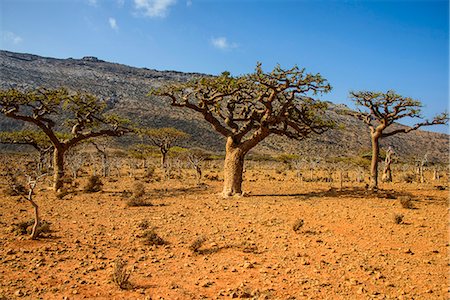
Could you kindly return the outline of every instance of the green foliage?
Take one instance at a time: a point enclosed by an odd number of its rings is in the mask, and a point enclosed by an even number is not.
[[[130,156],[139,159],[144,159],[150,157],[155,157],[159,155],[159,151],[157,147],[155,146],[148,145],[144,144],[136,144],[131,147],[128,152]]]
[[[331,91],[329,83],[319,74],[306,73],[304,69],[295,67],[285,70],[278,66],[268,74],[262,70],[261,64],[258,64],[254,73],[235,77],[231,76],[229,72],[225,72],[218,76],[201,77],[187,83],[179,83],[169,84],[157,89],[150,91],[149,95],[166,97],[170,99],[172,106],[188,108],[202,114],[207,122],[212,124],[215,130],[226,137],[233,137],[235,143],[247,142],[246,149],[250,149],[270,134],[276,134],[295,139],[302,139],[312,133],[319,134],[334,126],[333,122],[325,118],[326,103],[315,100],[311,97]]]
[[[16,89],[0,90],[0,112],[9,117],[26,122],[31,123],[39,127],[53,144],[60,143],[65,143],[69,144],[100,135],[121,135],[128,131],[124,126],[128,121],[117,116],[105,113],[106,107],[105,101],[89,94],[77,92],[70,92],[63,88],[51,90],[51,89],[41,88],[29,91],[20,91]],[[63,126],[57,126],[63,129],[62,134],[56,134],[54,128],[64,115]],[[92,132],[95,128],[98,132]]]
[[[18,131],[7,132],[7,131],[0,132],[0,143],[9,144],[26,144],[31,145],[38,149],[50,147],[51,143],[47,135],[41,131],[29,130],[22,130]]]
[[[368,91],[350,92],[350,97],[360,109],[359,113],[353,115],[366,123],[373,129],[377,128],[381,137],[386,137],[401,133],[406,133],[419,128],[423,126],[427,126],[441,124],[448,124],[449,117],[447,112],[436,115],[431,121],[427,120],[416,124],[411,127],[398,129],[387,132],[382,132],[389,126],[401,119],[406,118],[417,118],[422,119],[421,112],[422,105],[420,101],[409,97],[404,97],[389,89],[386,93]]]

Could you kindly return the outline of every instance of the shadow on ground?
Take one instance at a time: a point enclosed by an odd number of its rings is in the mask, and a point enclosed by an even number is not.
[[[326,197],[349,198],[371,198],[394,199],[404,196],[410,197],[414,199],[414,195],[410,193],[391,190],[381,190],[373,191],[363,188],[358,187],[356,188],[350,188],[338,189],[332,188],[328,190],[324,191],[318,191],[306,193],[291,193],[269,194],[250,194],[246,197],[297,197],[303,200],[314,198]]]

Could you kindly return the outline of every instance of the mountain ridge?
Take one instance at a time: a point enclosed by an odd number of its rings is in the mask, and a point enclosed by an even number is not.
[[[187,81],[197,76],[212,76],[207,74],[172,71],[161,71],[145,68],[140,68],[104,61],[93,56],[86,56],[80,59],[68,58],[67,59],[44,57],[38,55],[0,50],[0,89],[15,88],[23,89],[41,87],[54,88],[65,87],[69,89],[87,92],[112,100],[111,111],[121,114],[133,120],[138,120],[141,125],[153,127],[175,127],[185,131],[192,136],[190,146],[201,147],[220,152],[224,151],[224,139],[211,128],[210,124],[204,121],[202,115],[196,115],[192,111],[174,108],[161,98],[146,96],[151,88],[156,88],[170,81]],[[344,130],[331,130],[320,136],[314,136],[302,141],[291,141],[283,137],[270,136],[255,148],[253,152],[262,154],[289,153],[313,156],[355,156],[370,148],[369,130],[364,123],[352,117],[340,115],[336,111],[347,107],[342,104],[337,105],[329,102],[330,106],[328,114],[336,122],[345,126]],[[410,133],[384,139],[381,143],[383,147],[391,146],[400,157],[407,158],[422,156],[428,152],[430,159],[448,162],[449,136],[445,134],[418,130]],[[0,116],[0,130],[20,129],[20,123]],[[396,123],[396,128],[405,126]]]

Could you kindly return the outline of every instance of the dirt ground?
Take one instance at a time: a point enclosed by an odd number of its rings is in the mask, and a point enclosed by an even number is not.
[[[0,299],[216,299],[239,298],[266,299],[448,299],[448,220],[448,189],[438,190],[435,183],[414,184],[382,184],[383,190],[377,194],[365,192],[363,184],[346,183],[342,190],[327,183],[300,182],[291,174],[286,175],[267,170],[247,174],[244,189],[249,192],[246,196],[226,199],[219,198],[222,182],[206,180],[199,186],[193,177],[145,183],[146,197],[154,206],[129,207],[127,190],[131,190],[136,179],[128,177],[104,181],[103,191],[89,194],[79,190],[60,199],[44,184],[39,187],[35,196],[43,219],[50,222],[53,230],[49,237],[33,240],[11,233],[12,224],[32,219],[33,213],[30,204],[15,197],[2,195],[0,199]],[[131,285],[124,291],[110,280],[117,257],[127,261]],[[152,228],[167,244],[162,246],[146,245],[143,241],[144,227]],[[412,196],[414,209],[401,208],[398,197]],[[206,239],[197,252],[192,252],[191,245],[200,238]],[[397,225],[393,219],[396,214],[403,214],[403,222]],[[294,231],[293,226],[301,220],[304,224]]]

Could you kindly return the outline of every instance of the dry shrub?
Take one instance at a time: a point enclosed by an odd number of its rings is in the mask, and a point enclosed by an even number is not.
[[[158,246],[159,245],[164,245],[169,244],[157,234],[154,229],[150,229],[145,231],[144,232],[142,236],[144,245],[149,245],[151,246],[154,245]]]
[[[199,252],[199,250],[207,239],[203,236],[199,236],[201,237],[196,238],[189,247],[190,250],[197,253]]]
[[[412,183],[414,181],[415,177],[415,175],[411,173],[406,173],[408,174],[405,174],[402,176],[402,180],[406,183]]]
[[[145,187],[141,182],[137,182],[133,184],[132,197],[135,198],[140,198],[144,196],[145,194]]]
[[[112,277],[113,282],[121,289],[127,289],[131,288],[131,284],[129,280],[132,271],[127,269],[127,262],[121,259],[122,258],[117,258],[114,263],[114,267]]]
[[[298,233],[303,226],[304,224],[304,220],[302,219],[298,219],[294,222],[293,227],[294,232]]]
[[[146,220],[142,220],[144,221],[139,222],[137,226],[139,229],[146,230],[146,229],[150,228],[150,222]]]
[[[57,191],[56,197],[60,200],[64,199],[63,198],[71,193],[68,189],[64,188],[62,188],[58,193]]]
[[[34,224],[34,220],[28,220],[30,221],[25,221],[17,223],[12,225],[12,232],[14,232],[18,235],[30,235],[32,231],[32,228]],[[51,223],[47,221],[43,220],[42,219],[36,230],[36,236],[39,237],[50,234],[52,232],[53,232],[50,227],[51,227]]]
[[[132,197],[127,203],[127,206],[132,207],[138,207],[153,206],[153,204],[145,199],[143,198],[136,198]]]
[[[408,209],[412,209],[414,208],[413,203],[411,197],[407,196],[403,196],[398,198],[400,203],[403,208]]]
[[[219,176],[220,175],[214,174],[216,175],[212,174],[207,174],[203,177],[211,181],[220,181]]]
[[[102,190],[103,184],[99,176],[95,175],[93,175],[89,177],[85,187],[84,186],[84,191],[88,193],[90,193],[97,192]]]
[[[155,167],[153,166],[148,166],[146,170],[145,169],[144,177],[148,179],[152,179],[155,174]]]
[[[394,216],[394,220],[395,224],[402,224],[403,222],[404,215],[402,214],[395,214]]]

